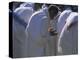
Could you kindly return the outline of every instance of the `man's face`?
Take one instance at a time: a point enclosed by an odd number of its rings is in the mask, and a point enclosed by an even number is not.
[[[53,11],[52,9],[49,13],[50,19],[51,21],[54,17]]]
[[[49,10],[49,14],[50,20],[53,20],[57,15],[58,14],[54,12],[56,11],[51,10],[50,12]]]
[[[58,7],[57,6],[53,6],[53,5],[48,8],[49,15],[51,20],[55,18],[57,15],[58,11]]]

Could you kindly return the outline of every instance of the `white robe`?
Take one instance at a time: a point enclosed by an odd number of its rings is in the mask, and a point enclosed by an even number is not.
[[[12,26],[13,27],[12,30],[13,28],[12,32],[13,36],[12,34],[13,39],[12,37],[13,41],[12,39],[13,43],[13,57],[16,58],[26,57],[27,55],[27,49],[26,45],[27,41],[26,38],[27,36],[25,32],[25,28],[24,25],[20,24],[20,22],[16,20],[18,20],[18,19],[14,17],[13,16],[13,20],[11,21],[13,21]]]
[[[78,14],[76,12],[72,12],[69,17],[67,18],[65,26],[63,28],[58,41],[58,52],[61,53],[62,55],[77,54],[78,53],[78,45],[77,44],[78,44]],[[68,28],[72,23],[73,25],[69,29]],[[76,23],[76,24],[73,24],[73,23]],[[76,22],[77,22],[77,23]]]
[[[16,14],[28,24],[28,22],[30,18],[34,11],[32,7],[24,7],[23,6],[16,8],[14,11]]]
[[[60,15],[58,19],[57,27],[57,31],[59,35],[60,34],[62,30],[62,29],[64,26],[66,22],[66,20],[70,14],[71,12],[70,8],[68,11],[67,9],[63,11]]]
[[[48,20],[49,22],[47,15],[46,17],[46,13],[42,10],[38,10],[40,11],[35,12],[31,17],[27,27],[26,30],[26,31],[28,34],[28,44],[27,44],[28,46],[27,50],[28,48],[28,55],[29,57],[38,56],[44,56],[45,54],[45,47],[47,43],[48,39],[48,22],[49,24]]]
[[[27,24],[29,20],[30,17],[30,18],[33,12],[33,9],[32,9],[33,8],[28,6],[28,7],[24,7],[24,5],[22,5],[14,10],[14,14],[16,14],[17,15],[17,17],[15,16],[15,17],[13,17],[13,57],[27,57],[28,56],[28,53],[27,53],[27,41],[29,41],[27,40],[27,34],[25,33],[25,30],[26,28],[25,27],[28,25],[25,26],[23,24],[21,24],[21,21],[23,22],[23,21]],[[20,21],[20,20],[22,20]],[[17,18],[18,18],[18,19]]]

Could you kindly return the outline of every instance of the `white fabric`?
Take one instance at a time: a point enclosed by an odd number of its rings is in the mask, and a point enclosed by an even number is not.
[[[14,17],[13,20],[13,57],[27,57],[28,56],[27,49],[27,40],[28,42],[27,38],[27,34],[25,32],[25,27],[18,22],[17,20],[18,19]],[[33,11],[32,7],[26,7],[22,6],[24,7],[19,7],[14,10],[14,13],[18,15],[20,19],[25,21],[27,24],[29,20],[33,12]],[[14,21],[14,19],[15,19],[15,20]]]
[[[12,37],[13,41],[13,57],[16,58],[26,57],[27,55],[27,44],[26,46],[27,40],[26,39],[27,35],[25,33],[25,27],[24,26],[20,24],[16,21],[17,19],[14,17],[13,20],[13,25],[12,23],[13,27],[13,31],[12,29],[13,36],[12,34],[13,38]],[[14,20],[15,18],[16,20]]]
[[[34,11],[32,7],[19,7],[15,9],[14,12],[22,19],[23,19],[27,24],[29,20]]]
[[[68,28],[72,23],[76,23],[77,22],[78,23],[78,14],[76,12],[72,12],[67,19],[66,22],[65,26],[63,28],[58,41],[58,52],[62,54],[63,55],[73,54],[77,54],[78,50],[77,52],[78,48],[78,45],[77,47],[78,41],[78,24],[77,24],[72,25],[68,30]]]
[[[19,6],[22,7],[32,7],[34,10],[34,3],[33,3],[27,2],[29,3],[23,3]]]
[[[46,4],[43,4],[42,6],[42,10],[44,8],[47,8]]]
[[[44,50],[45,50],[46,41],[48,40],[48,20],[49,22],[48,18],[43,10],[38,10],[40,11],[35,12],[31,17],[29,21],[28,25],[26,29],[26,31],[28,34],[28,49],[27,47],[28,51],[28,55],[31,56],[44,56],[45,54]]]
[[[64,27],[66,20],[67,19],[71,12],[71,10],[69,9],[67,10],[65,10],[60,14],[57,25],[57,30],[60,35],[61,32],[63,27]]]

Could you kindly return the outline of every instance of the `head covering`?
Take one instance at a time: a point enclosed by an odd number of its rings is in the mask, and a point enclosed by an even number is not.
[[[42,5],[42,9],[46,14],[47,16],[48,13],[48,8],[46,4],[44,4]]]
[[[22,7],[30,7],[34,8],[34,3],[23,3],[19,6]]]
[[[42,10],[44,8],[47,8],[46,4],[43,4],[42,6]]]

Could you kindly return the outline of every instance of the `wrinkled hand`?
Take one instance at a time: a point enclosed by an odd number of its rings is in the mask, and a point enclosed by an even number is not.
[[[52,30],[54,29],[50,27],[48,30],[48,32],[49,32],[51,36],[57,35],[57,34],[56,30]]]

